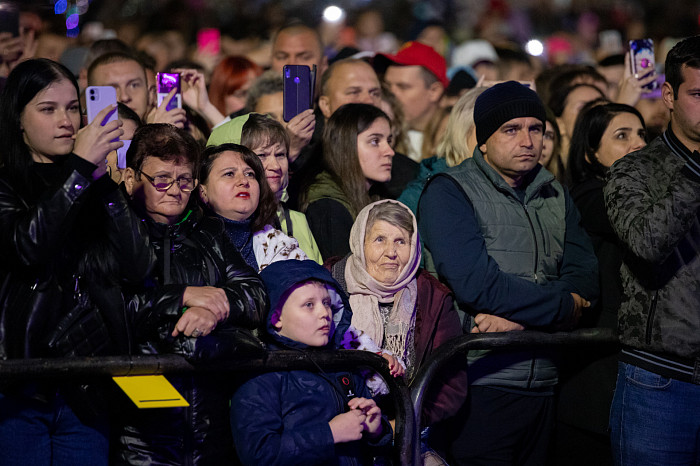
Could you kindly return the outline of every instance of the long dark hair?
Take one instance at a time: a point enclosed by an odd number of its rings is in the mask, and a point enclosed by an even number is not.
[[[0,96],[0,139],[3,145],[0,158],[0,163],[7,171],[10,179],[15,181],[14,188],[26,194],[31,191],[33,183],[29,180],[30,166],[34,162],[24,139],[20,121],[21,114],[28,103],[40,92],[56,82],[64,79],[69,81],[76,88],[76,96],[80,96],[77,82],[71,72],[64,66],[51,60],[43,59],[29,59],[17,65],[9,75]]]
[[[253,169],[257,181],[260,187],[260,196],[257,208],[252,216],[251,229],[253,233],[260,231],[267,225],[271,225],[275,221],[277,208],[277,202],[275,196],[268,183],[265,175],[265,171],[259,157],[251,150],[243,145],[231,143],[225,143],[217,146],[210,146],[205,149],[202,155],[202,161],[199,174],[200,184],[206,184],[214,162],[223,152],[230,151],[240,154],[244,162]]]
[[[347,197],[351,207],[351,213],[354,217],[371,201],[366,184],[366,178],[362,171],[357,150],[358,135],[366,130],[378,119],[383,118],[391,125],[391,120],[383,111],[373,105],[356,103],[350,103],[342,106],[333,113],[325,126],[323,136],[323,160],[325,168]]]
[[[571,141],[569,156],[569,166],[567,172],[568,186],[593,178],[603,179],[608,170],[598,159],[595,155],[599,148],[602,137],[613,118],[622,113],[630,113],[634,115],[640,120],[642,127],[646,129],[643,118],[635,108],[628,105],[616,103],[593,105],[583,109],[576,122]]]

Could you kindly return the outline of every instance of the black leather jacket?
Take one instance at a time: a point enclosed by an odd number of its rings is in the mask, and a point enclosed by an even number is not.
[[[230,331],[232,325],[252,329],[259,326],[267,310],[267,294],[263,284],[255,271],[247,265],[227,237],[222,222],[216,218],[203,216],[199,209],[193,207],[178,224],[170,225],[159,224],[149,219],[145,219],[158,259],[151,288],[134,298],[138,310],[135,325],[139,333],[137,337],[142,353],[172,353],[181,354],[196,362],[203,352],[210,358],[217,352],[232,351],[238,342],[225,341],[234,337]],[[118,428],[112,464],[233,464],[235,459],[229,421],[229,402],[232,391],[230,376],[206,373],[193,376],[167,376],[168,379],[190,404],[188,408],[169,408],[146,410],[129,409],[124,411],[123,422]],[[183,336],[172,337],[171,333],[182,312],[182,297],[186,286],[216,286],[224,289],[229,299],[230,313],[226,322],[221,322],[210,335],[194,339]]]
[[[27,358],[53,356],[47,346],[47,335],[72,306],[75,287],[79,281],[81,291],[88,294],[97,311],[101,313],[107,325],[111,341],[103,347],[101,354],[129,352],[129,338],[122,291],[125,286],[140,284],[148,274],[155,260],[141,221],[131,210],[124,195],[107,175],[94,182],[91,176],[96,166],[70,153],[65,159],[51,164],[32,164],[31,186],[16,186],[17,180],[12,180],[4,168],[0,174],[0,358]]]

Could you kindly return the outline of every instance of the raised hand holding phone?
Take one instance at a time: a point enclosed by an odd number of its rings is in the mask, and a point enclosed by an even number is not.
[[[95,179],[105,174],[107,165],[106,160],[107,156],[110,152],[122,147],[123,143],[119,139],[123,133],[121,126],[121,121],[117,119],[111,119],[111,114],[116,114],[117,110],[116,104],[104,108],[95,115],[92,122],[78,131],[75,136],[75,143],[73,151],[76,155],[98,166],[93,175]]]
[[[655,61],[653,41],[652,39],[629,40],[630,54],[630,64],[632,74],[638,79],[648,78],[655,74]],[[657,81],[653,80],[644,85],[644,88],[651,90],[657,89]]]
[[[284,65],[283,70],[283,121],[288,122],[297,115],[311,108],[313,104],[313,94],[315,86],[316,65],[312,69],[305,65]]]

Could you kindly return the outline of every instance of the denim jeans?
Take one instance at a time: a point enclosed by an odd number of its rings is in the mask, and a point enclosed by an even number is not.
[[[616,465],[625,466],[664,465],[664,466],[683,465],[694,466],[700,464],[700,385],[667,378],[626,363],[620,362],[616,389],[612,404],[610,425],[612,449]]]
[[[60,395],[47,403],[23,397],[7,396],[0,394],[0,465],[36,465],[40,466],[79,465],[108,465],[108,423],[106,418],[97,426],[86,426],[76,416]]]

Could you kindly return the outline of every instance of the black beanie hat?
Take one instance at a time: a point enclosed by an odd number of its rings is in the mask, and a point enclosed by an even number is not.
[[[476,100],[474,110],[474,119],[476,131],[477,144],[481,146],[502,125],[513,118],[528,117],[538,118],[545,125],[546,117],[545,107],[536,93],[524,85],[513,80],[497,84],[483,92]]]

